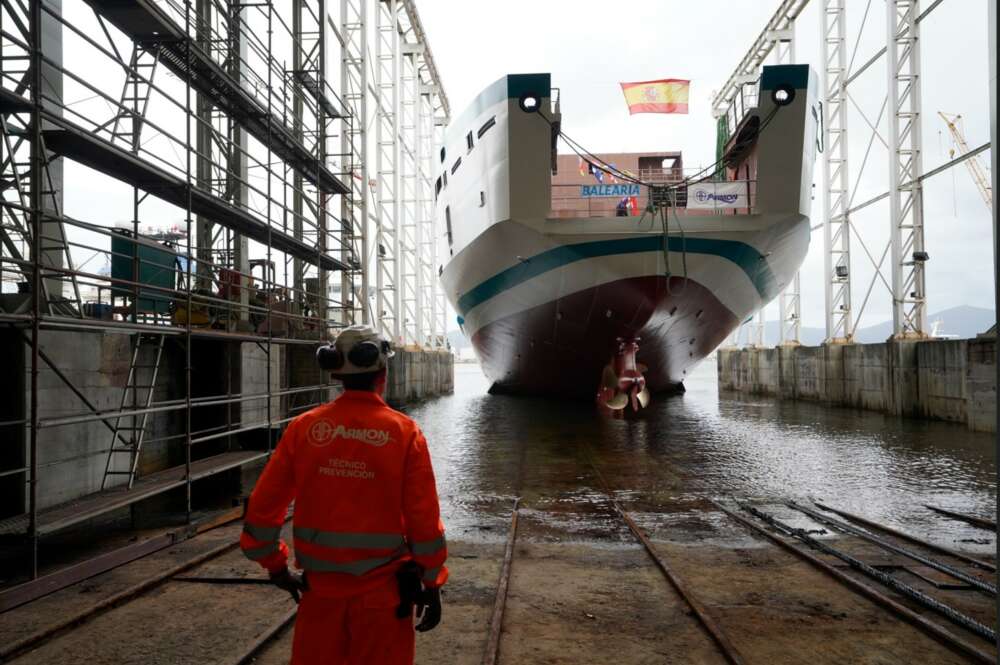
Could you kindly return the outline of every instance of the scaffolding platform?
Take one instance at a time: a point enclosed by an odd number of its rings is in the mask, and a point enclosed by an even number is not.
[[[212,101],[214,105],[239,122],[259,141],[319,189],[329,194],[349,194],[349,188],[297,139],[294,133],[279,117],[268,111],[199,46],[172,18],[149,0],[86,0],[95,10],[146,50],[158,49],[161,62],[174,73]]]
[[[295,76],[300,82],[305,90],[309,92],[324,110],[330,118],[340,118],[345,117],[341,111],[335,107],[328,97],[324,93],[316,78],[308,71],[300,70],[295,72]]]
[[[42,130],[47,149],[55,154],[64,156],[139,188],[181,208],[187,208],[189,188],[183,179],[153,165],[131,153],[62,119],[46,114],[46,126],[54,124],[59,128]],[[195,187],[191,187],[191,211],[212,220],[264,245],[270,244],[274,248],[327,270],[335,271],[348,269],[347,264],[325,253],[320,253],[315,246],[281,232],[254,216],[220,198]]]
[[[38,512],[38,535],[46,535],[124,507],[173,489],[184,487],[186,483],[186,470],[184,465],[153,473],[137,479],[131,491],[124,485],[91,494],[69,502],[43,509]],[[267,457],[268,453],[261,451],[237,451],[219,454],[191,463],[191,482],[196,481]],[[0,521],[0,535],[27,534],[30,517],[25,514]]]

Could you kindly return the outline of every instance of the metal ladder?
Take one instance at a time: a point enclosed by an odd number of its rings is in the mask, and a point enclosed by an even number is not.
[[[32,268],[30,261],[31,235],[30,210],[30,148],[26,148],[24,144],[29,143],[28,130],[21,128],[12,128],[7,114],[1,114],[0,119],[0,130],[2,134],[3,158],[0,176],[0,195],[4,214],[0,215],[0,242],[26,282],[31,282]],[[45,223],[58,222],[47,230],[49,235],[43,237],[42,257],[42,293],[45,312],[82,317],[82,301],[78,283],[55,189],[46,162],[43,166],[42,173],[44,180],[42,195],[51,197],[50,205],[54,216],[49,216]],[[46,263],[51,267],[56,267],[52,257],[53,252],[60,253],[59,262],[67,272],[73,291],[73,298],[53,298],[49,293],[45,277]],[[8,189],[13,189],[16,197],[15,201],[8,200],[4,194]],[[29,300],[17,309],[18,313],[31,304]],[[43,138],[42,153],[46,154]],[[62,274],[59,279],[66,279]]]
[[[121,141],[127,143],[133,153],[137,155],[140,145],[141,133],[147,112],[152,88],[151,83],[155,75],[159,62],[159,49],[147,50],[137,45],[133,47],[130,64],[122,90],[118,112],[113,119],[111,128],[112,142]]]
[[[142,334],[136,335],[136,342],[132,353],[127,382],[123,391],[118,415],[115,419],[111,443],[108,454],[101,490],[107,489],[112,476],[128,475],[127,488],[131,489],[134,484],[140,454],[150,413],[146,412],[136,415],[122,415],[131,394],[131,402],[136,409],[148,409],[151,405],[164,349],[166,335],[153,333],[148,335]],[[155,343],[155,359],[152,365],[140,365],[140,349]],[[118,462],[123,458],[117,456],[126,456],[127,466],[124,470]],[[140,384],[140,374],[148,376],[148,383]],[[131,435],[122,435],[126,431]]]

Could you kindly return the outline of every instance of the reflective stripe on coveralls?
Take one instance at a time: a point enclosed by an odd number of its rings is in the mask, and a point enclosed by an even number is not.
[[[347,390],[332,402],[316,408],[292,420],[261,475],[248,502],[241,545],[248,554],[272,573],[287,564],[287,548],[279,536],[289,503],[296,502],[293,531],[297,564],[310,572],[310,586],[315,594],[328,597],[347,597],[395,583],[395,563],[412,559],[428,573],[424,584],[438,588],[447,581],[447,548],[427,441],[413,420],[387,406],[378,394],[368,391]]]
[[[313,557],[296,551],[296,559],[306,571],[344,573],[356,576],[360,576],[399,558],[406,550],[401,548],[395,551],[391,555],[357,560],[348,562],[335,562]]]
[[[243,553],[247,558],[255,561],[259,561],[279,551],[280,547],[276,540],[261,547],[251,548],[244,548]]]
[[[323,530],[296,526],[293,530],[294,538],[325,547],[338,548],[369,549],[380,549],[397,548],[404,545],[404,538],[402,534],[358,533],[323,531]]]
[[[410,546],[410,550],[413,554],[426,556],[437,553],[440,550],[446,547],[446,541],[443,534],[434,540],[412,543]]]
[[[242,530],[256,540],[261,541],[277,541],[280,535],[281,527],[277,527],[257,525],[249,523],[244,523]]]

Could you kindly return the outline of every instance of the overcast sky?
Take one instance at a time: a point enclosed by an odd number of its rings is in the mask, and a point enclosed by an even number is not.
[[[592,0],[418,0],[418,8],[455,117],[490,82],[508,73],[550,72],[561,93],[564,131],[593,152],[683,150],[686,166],[709,164],[715,160],[715,125],[710,106],[711,94],[724,82],[779,4],[778,0],[620,0],[614,3]],[[974,148],[989,141],[989,117],[986,0],[945,0],[921,23],[924,171],[947,161],[951,140],[937,110],[962,114],[968,144]],[[925,212],[929,314],[963,303],[993,309],[991,216],[964,166],[925,181]],[[669,77],[692,79],[689,115],[629,115],[617,83]],[[874,124],[886,93],[886,65],[884,57],[849,88],[858,106],[851,106],[849,158],[852,183],[857,179],[871,135],[861,112]],[[859,212],[853,219],[858,232],[852,246],[853,302],[858,312],[874,273],[862,243],[878,261],[889,237],[887,200]],[[856,67],[874,55],[886,42],[884,0],[847,0],[848,40]],[[802,275],[803,325],[824,326],[822,231],[815,231]],[[814,0],[796,22],[796,60],[819,67],[820,1]],[[853,202],[859,203],[887,190],[887,149],[875,138]],[[861,319],[861,328],[891,318],[889,293],[879,280]],[[821,220],[821,201],[815,202],[813,222]],[[777,318],[776,302],[768,308],[768,318]],[[864,30],[859,30],[867,6],[869,15]],[[887,119],[878,124],[884,139]],[[822,172],[818,161],[815,170],[817,183]],[[985,152],[981,163],[989,165],[989,152]]]

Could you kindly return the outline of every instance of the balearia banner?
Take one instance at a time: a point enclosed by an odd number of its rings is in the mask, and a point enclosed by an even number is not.
[[[743,208],[749,208],[748,183],[744,181],[734,182],[707,182],[688,185],[687,208],[700,209]]]
[[[630,184],[607,184],[581,185],[580,197],[584,198],[613,197],[640,196],[640,185],[628,183]]]

